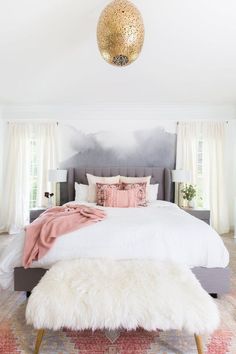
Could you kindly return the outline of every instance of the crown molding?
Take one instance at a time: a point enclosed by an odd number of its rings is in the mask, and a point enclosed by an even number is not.
[[[140,104],[135,103],[113,104],[112,103],[106,104],[79,105],[7,105],[0,107],[0,116],[5,120],[56,120],[60,121],[69,120],[94,120],[107,119],[111,120],[115,119],[126,120],[128,119],[133,120],[147,120],[151,119],[162,120],[208,120],[229,120],[236,119],[236,105],[180,105],[172,104],[168,105]]]

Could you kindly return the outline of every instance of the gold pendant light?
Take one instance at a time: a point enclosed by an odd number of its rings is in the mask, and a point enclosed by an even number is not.
[[[144,27],[142,17],[138,9],[128,0],[114,0],[104,9],[100,16],[97,28],[97,39],[100,52],[103,58],[109,63],[118,66],[124,66],[130,64],[136,60],[142,48],[144,39]]]

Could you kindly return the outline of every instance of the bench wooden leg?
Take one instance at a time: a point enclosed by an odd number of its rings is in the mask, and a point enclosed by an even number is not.
[[[36,340],[34,354],[38,354],[39,352],[40,347],[44,334],[45,330],[43,329],[39,329],[41,330],[38,330],[37,334],[37,338]]]
[[[199,335],[194,334],[196,344],[198,352],[198,354],[203,354],[203,348],[201,336]]]

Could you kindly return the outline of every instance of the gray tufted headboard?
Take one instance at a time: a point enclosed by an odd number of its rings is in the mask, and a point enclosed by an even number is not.
[[[74,186],[74,182],[82,183],[83,184],[88,184],[87,180],[86,173],[89,173],[97,176],[108,177],[117,175],[121,175],[131,177],[137,177],[152,176],[151,180],[151,184],[159,183],[158,198],[156,198],[160,200],[173,201],[173,191],[171,177],[171,170],[167,168],[157,167],[116,167],[89,167],[69,168],[68,170],[67,183],[60,183],[60,195],[61,205],[69,201],[73,201],[75,197]]]

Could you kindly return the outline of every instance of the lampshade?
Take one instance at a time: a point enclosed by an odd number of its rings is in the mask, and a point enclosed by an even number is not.
[[[114,0],[104,9],[99,19],[97,30],[97,40],[99,49],[102,56],[108,63],[118,66],[126,66],[136,60],[142,48],[144,39],[144,27],[142,17],[138,9],[128,0]]]
[[[52,169],[48,171],[48,180],[51,182],[66,182],[67,180],[67,170],[61,170],[57,169],[53,170]]]
[[[179,170],[172,170],[172,181],[174,182],[181,183],[185,182],[189,182],[190,178],[190,172],[185,170],[177,169]]]

